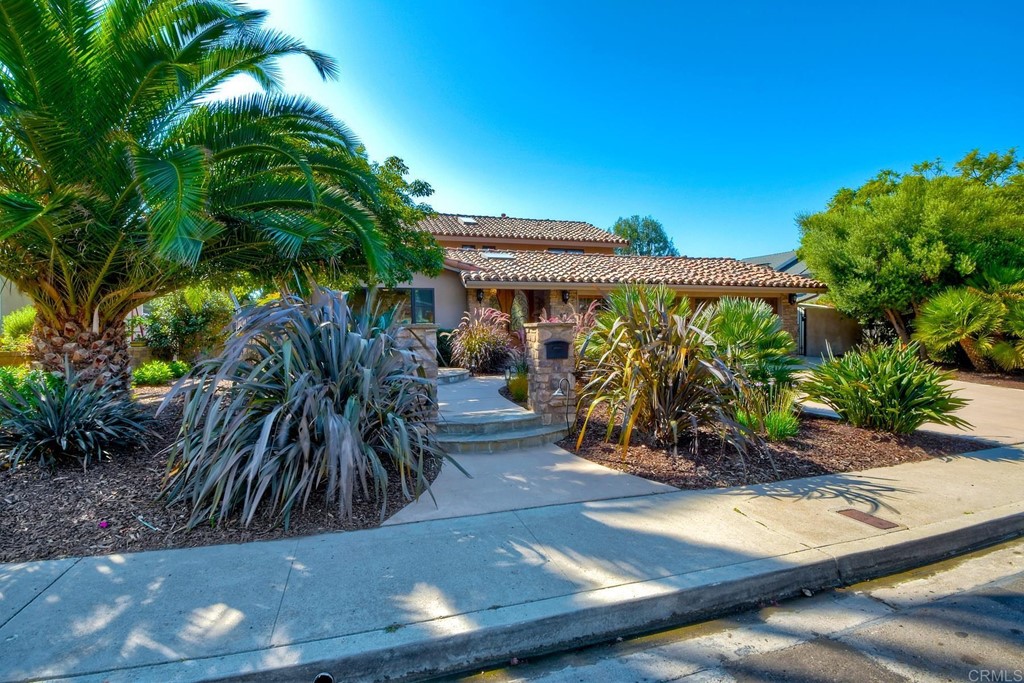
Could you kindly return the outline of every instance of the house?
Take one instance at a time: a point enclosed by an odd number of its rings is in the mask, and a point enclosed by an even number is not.
[[[841,313],[833,307],[818,302],[819,293],[809,293],[797,299],[797,331],[795,335],[799,354],[816,357],[821,357],[830,352],[836,355],[841,355],[855,346],[861,338],[861,327],[856,320]],[[799,259],[796,250],[745,258],[744,262],[771,268],[783,273],[813,278],[805,262]]]
[[[412,322],[434,322],[442,328],[455,328],[466,311],[478,307],[493,307],[510,314],[515,305],[525,321],[537,321],[542,312],[552,317],[582,309],[622,284],[662,284],[690,298],[696,304],[711,302],[723,296],[740,296],[764,300],[779,314],[785,328],[797,336],[797,296],[804,294],[825,292],[825,285],[811,278],[731,258],[662,257],[618,255],[613,252],[629,242],[586,222],[445,214],[435,214],[420,223],[419,228],[431,233],[445,250],[444,271],[437,277],[416,276],[407,287],[398,290],[405,299],[404,318]]]

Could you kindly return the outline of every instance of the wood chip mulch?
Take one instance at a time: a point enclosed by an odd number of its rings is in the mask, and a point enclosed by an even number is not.
[[[50,471],[33,463],[0,472],[0,562],[18,562],[69,557],[268,540],[343,530],[372,528],[380,525],[380,503],[373,500],[357,501],[351,518],[343,519],[336,509],[312,498],[305,511],[294,513],[288,531],[266,516],[256,518],[247,529],[235,521],[220,527],[201,526],[187,530],[188,509],[183,505],[168,506],[156,499],[165,472],[166,456],[160,452],[173,440],[180,423],[181,404],[162,412],[153,428],[153,438],[148,444],[83,470],[75,468],[60,468]],[[387,512],[389,517],[407,504],[394,471],[389,473]],[[154,414],[167,388],[140,388],[135,395]],[[431,462],[428,478],[432,481],[440,471],[440,462]]]
[[[633,442],[624,457],[621,447],[617,445],[618,427],[613,431],[612,444],[603,441],[608,423],[599,419],[592,419],[580,449],[576,451],[579,423],[573,434],[558,444],[579,456],[604,466],[682,489],[708,489],[765,483],[835,473],[863,470],[970,452],[991,447],[986,443],[968,438],[919,431],[907,436],[895,436],[855,427],[827,418],[801,416],[799,435],[783,442],[767,443],[764,451],[748,453],[742,460],[733,447],[711,432],[701,432],[696,444],[692,440],[679,446],[677,452],[654,445],[634,433]]]

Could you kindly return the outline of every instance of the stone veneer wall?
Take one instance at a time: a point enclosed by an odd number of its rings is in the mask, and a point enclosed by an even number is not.
[[[783,294],[779,299],[778,313],[783,329],[789,333],[793,338],[795,342],[798,342],[798,308],[796,304],[789,304],[789,295]]]
[[[437,326],[432,324],[409,324],[400,328],[396,336],[400,346],[409,349],[414,357],[423,368],[428,378],[436,382],[438,375],[437,346]]]
[[[547,303],[546,308],[549,317],[553,317],[572,316],[576,312],[578,303],[577,291],[573,290],[569,290],[569,303],[562,303],[562,293],[563,289],[553,289],[548,291]]]
[[[528,403],[529,409],[541,417],[542,424],[549,425],[564,422],[567,407],[571,421],[575,410],[575,379],[573,373],[575,366],[574,332],[572,323],[529,323],[525,325],[527,361],[529,370],[528,383],[529,390]],[[568,359],[549,359],[545,357],[545,342],[553,340],[568,342],[569,348]],[[553,395],[559,387],[560,380],[564,378],[568,380],[568,395],[558,397]]]

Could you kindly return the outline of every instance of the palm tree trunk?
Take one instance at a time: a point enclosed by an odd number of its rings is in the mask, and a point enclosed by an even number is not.
[[[961,339],[960,344],[972,365],[975,370],[979,372],[991,372],[993,369],[992,363],[978,350],[975,340],[968,337]]]
[[[904,344],[909,344],[911,340],[909,332],[905,321],[900,313],[891,309],[886,309],[885,313],[888,318],[900,340]]]
[[[48,372],[64,372],[65,360],[86,380],[96,380],[101,384],[112,384],[116,387],[127,390],[131,384],[130,357],[124,321],[117,321],[96,332],[81,321],[73,319],[62,320],[60,325],[53,325],[37,316],[33,330],[31,352],[34,359]]]

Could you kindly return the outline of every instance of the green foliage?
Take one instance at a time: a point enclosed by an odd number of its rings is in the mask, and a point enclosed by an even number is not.
[[[68,365],[62,378],[30,372],[14,390],[9,390],[8,377],[0,377],[0,448],[8,449],[5,458],[14,466],[25,460],[37,460],[42,466],[53,466],[76,463],[84,468],[101,458],[143,439],[147,435],[149,418],[141,407],[126,394],[109,386],[82,381]]]
[[[528,376],[517,374],[511,377],[508,382],[508,386],[509,392],[515,402],[524,403],[528,397]]]
[[[613,226],[611,232],[630,241],[629,247],[617,249],[617,253],[652,256],[679,256],[678,250],[660,222],[649,215],[642,218],[637,214],[630,217],[620,217]]]
[[[991,353],[995,338],[1002,326],[1003,311],[1000,303],[975,290],[964,287],[946,289],[928,301],[915,321],[916,329],[914,338],[932,352],[941,352],[959,344],[964,350],[976,370],[990,370],[987,356]]]
[[[766,437],[771,441],[781,441],[799,434],[800,425],[796,410],[796,391],[790,387],[780,386],[763,387],[751,385],[747,391],[741,392],[736,413],[737,422],[749,431]]]
[[[59,330],[71,319],[81,328],[118,329],[129,312],[151,299],[198,281],[230,284],[243,271],[268,284],[302,271],[383,280],[404,278],[412,269],[441,268],[440,251],[429,237],[416,234],[402,222],[421,210],[410,198],[430,193],[426,183],[404,181],[400,159],[373,166],[352,135],[325,107],[285,91],[279,60],[292,54],[308,58],[324,79],[337,75],[335,61],[264,25],[268,12],[248,10],[242,3],[205,0],[185,2],[63,0],[4,0],[0,23],[0,273],[33,299],[39,315]],[[245,73],[261,91],[228,99],[215,95],[223,84]]]
[[[439,367],[452,367],[452,346],[451,333],[454,331],[450,329],[439,329],[437,333],[437,356]]]
[[[192,362],[202,355],[217,352],[227,335],[226,327],[234,314],[234,305],[226,293],[199,286],[195,286],[161,297],[153,302],[146,320],[149,345],[157,357],[168,360],[176,356],[188,362]]]
[[[511,340],[508,330],[509,316],[493,308],[478,308],[465,313],[459,326],[448,336],[451,341],[452,360],[457,366],[468,369],[474,373],[491,373],[501,371],[510,360],[512,352]]]
[[[174,379],[179,379],[188,373],[191,368],[188,363],[180,360],[174,360],[168,364],[171,372]]]
[[[971,426],[953,413],[967,404],[966,400],[957,396],[947,383],[950,376],[921,359],[915,344],[905,345],[899,343],[850,352],[839,358],[831,357],[812,371],[801,387],[809,399],[826,404],[838,413],[842,419],[854,425],[899,434],[909,434],[926,422],[965,428]]]
[[[16,352],[21,353],[30,351],[31,345],[31,339],[27,336],[22,336],[18,337],[0,337],[0,351],[9,352]]]
[[[29,336],[32,331],[36,315],[35,306],[29,305],[14,311],[3,317],[2,322],[2,334],[5,339],[21,338]]]
[[[261,510],[280,515],[287,526],[294,507],[304,506],[314,494],[337,506],[341,515],[350,515],[356,495],[375,498],[385,515],[389,472],[398,477],[407,498],[429,489],[424,470],[428,460],[444,456],[429,425],[434,407],[428,379],[409,351],[400,348],[394,336],[398,328],[376,326],[378,317],[365,312],[356,318],[340,292],[315,287],[309,301],[286,295],[243,311],[239,326],[217,357],[200,362],[185,381],[174,386],[160,410],[177,396],[184,396],[183,428],[171,452],[165,491],[170,501],[187,501],[192,508],[189,524],[225,520],[237,511],[245,525]]]
[[[765,301],[736,298],[723,298],[699,314],[697,324],[710,334],[717,352],[733,371],[741,373],[755,383],[785,386],[791,385],[799,363],[793,355],[796,345],[789,333],[783,330],[780,319]]]
[[[141,365],[133,371],[133,376],[134,384],[141,386],[150,386],[163,385],[168,383],[176,377],[171,367],[167,362],[160,360],[153,360]]]
[[[741,391],[741,383],[711,346],[709,336],[695,325],[687,297],[677,298],[668,288],[627,286],[614,291],[609,297],[608,309],[597,313],[597,322],[580,352],[586,359],[588,381],[580,394],[580,405],[587,409],[577,446],[581,443],[592,415],[599,406],[605,405],[609,412],[607,439],[611,438],[615,422],[620,416],[622,425],[619,442],[625,455],[635,431],[641,431],[663,445],[676,445],[682,436],[703,426],[715,426],[739,450],[745,450],[747,441],[732,417],[731,399]]]
[[[829,286],[829,294],[838,309],[860,319],[887,318],[904,340],[910,339],[905,317],[946,287],[963,285],[981,264],[991,268],[1024,264],[1024,194],[1018,189],[1024,185],[1024,166],[1011,151],[1005,155],[993,154],[983,157],[974,151],[956,165],[953,173],[948,173],[938,164],[924,163],[903,176],[886,170],[857,190],[840,189],[825,211],[800,217],[802,236],[800,254],[811,271]]]

